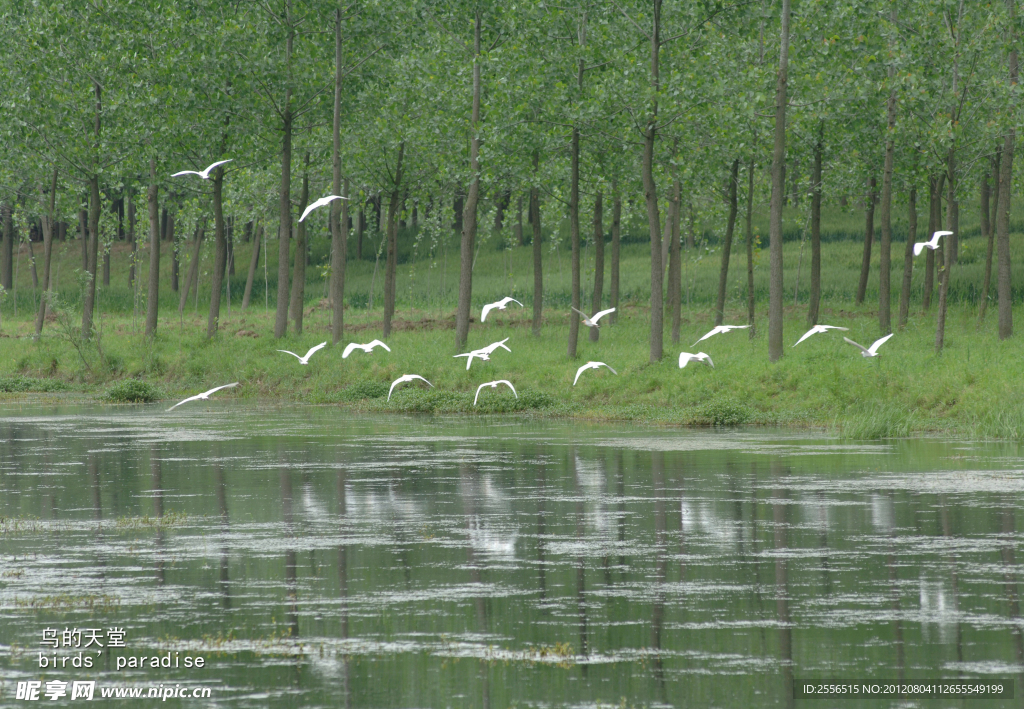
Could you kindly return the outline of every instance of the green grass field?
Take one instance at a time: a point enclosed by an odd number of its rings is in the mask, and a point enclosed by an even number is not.
[[[455,240],[426,258],[409,258],[398,267],[398,318],[389,344],[393,351],[341,358],[341,348],[328,347],[305,366],[276,349],[301,351],[330,337],[323,271],[316,266],[326,258],[326,239],[316,234],[308,269],[304,333],[273,339],[273,312],[266,309],[262,261],[249,310],[240,310],[251,246],[236,244],[231,313],[222,305],[221,332],[212,342],[205,339],[208,292],[202,289],[178,317],[178,294],[169,291],[170,257],[163,257],[161,316],[157,338],[143,339],[145,264],[139,293],[127,288],[127,246],[114,245],[110,288],[99,287],[98,337],[86,344],[77,338],[81,245],[75,240],[57,246],[54,270],[62,306],[39,342],[33,341],[33,310],[40,293],[33,291],[27,248],[18,257],[17,299],[12,291],[0,304],[0,390],[9,401],[39,390],[60,398],[103,395],[119,380],[138,378],[153,384],[167,401],[237,379],[243,386],[223,399],[272,400],[344,405],[370,411],[543,415],[675,424],[720,425],[753,424],[827,428],[853,438],[901,437],[920,430],[969,437],[1024,438],[1024,412],[1017,375],[1024,370],[1024,352],[1016,337],[998,342],[994,302],[985,323],[977,323],[977,305],[986,249],[978,235],[961,240],[961,263],[954,269],[945,349],[941,356],[934,352],[935,311],[921,312],[921,272],[915,272],[910,323],[870,361],[834,333],[811,337],[774,365],[766,357],[767,251],[757,253],[758,335],[752,340],[741,330],[691,346],[713,323],[712,307],[721,255],[714,246],[685,254],[681,343],[670,345],[667,324],[665,360],[648,364],[649,249],[644,243],[623,245],[621,319],[602,329],[599,343],[591,343],[582,331],[578,360],[566,358],[569,291],[569,251],[545,244],[545,320],[541,338],[530,335],[531,247],[497,248],[497,236],[482,240],[474,273],[474,319],[483,303],[513,294],[528,306],[497,313],[471,329],[470,347],[479,347],[508,336],[512,354],[499,350],[488,363],[476,361],[470,371],[453,355],[458,256]],[[821,322],[849,327],[851,337],[867,345],[877,337],[877,247],[866,305],[854,306],[862,244],[840,239],[823,245],[823,298]],[[346,340],[364,342],[380,336],[383,263],[351,260],[347,285]],[[804,331],[810,246],[786,242],[786,342],[795,342]],[[745,323],[745,256],[741,242],[733,253],[726,322]],[[407,384],[387,403],[388,383],[403,373],[420,373],[436,386],[432,389]],[[518,401],[505,389],[482,391],[478,407],[471,405],[478,384],[495,379],[510,379],[520,392]],[[717,368],[694,365],[678,370],[678,352],[708,351]],[[903,243],[893,246],[894,322],[901,277]],[[619,372],[587,371],[573,388],[576,367],[589,360],[605,361]],[[593,251],[584,248],[584,304],[591,300]],[[272,241],[267,269],[271,308],[275,303],[276,242]],[[207,243],[200,269],[207,283],[213,247]],[[1015,265],[1015,293],[1024,292],[1024,264]],[[1014,254],[1022,253],[1024,235],[1012,237]],[[1014,312],[1020,330],[1024,311]]]

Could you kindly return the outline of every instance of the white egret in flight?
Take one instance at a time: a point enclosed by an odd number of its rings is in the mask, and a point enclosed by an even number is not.
[[[210,165],[202,171],[196,171],[186,170],[171,174],[174,177],[190,174],[196,175],[205,180],[209,178],[211,172],[218,166],[232,161],[232,159],[225,160],[219,161]]]
[[[309,360],[312,355],[322,348],[326,346],[326,341],[311,348],[304,356],[300,356],[293,352],[285,350],[277,350],[278,352],[287,353],[297,358],[302,365],[307,365]]]
[[[210,395],[220,390],[237,386],[238,382],[232,383],[216,387],[200,394],[185,399],[166,410],[169,411],[185,403],[197,400],[207,400]]]

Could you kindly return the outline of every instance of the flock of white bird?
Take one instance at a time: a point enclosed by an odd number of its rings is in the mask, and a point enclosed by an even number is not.
[[[466,357],[466,371],[470,369],[474,358],[486,362],[497,349],[512,350],[506,345],[509,337],[480,349],[455,355],[455,358]],[[678,363],[679,368],[684,368],[691,362],[699,362],[714,369],[714,363],[707,353],[700,351],[696,353],[680,352]],[[863,357],[869,358],[879,356],[878,349],[892,337],[890,333],[866,347],[844,336],[846,342],[860,349]],[[369,354],[378,346],[391,353],[390,348],[379,339],[365,344],[351,343],[344,348],[342,359],[348,358],[356,348]],[[599,328],[599,319],[616,311],[614,307],[589,315],[573,307],[571,309],[581,316],[581,321],[585,326]],[[914,243],[914,256],[920,255],[925,248],[935,250],[939,248],[939,241],[942,236],[953,235],[951,231],[936,231],[930,241]],[[488,314],[493,310],[505,310],[511,302],[523,307],[522,303],[511,297],[506,297],[498,301],[484,305],[481,314],[481,322],[485,322]],[[815,325],[799,338],[793,348],[815,334],[824,334],[831,330],[848,331],[848,328],[830,325]],[[499,385],[506,385],[518,400],[518,394],[510,381],[502,379],[483,383],[477,388],[474,400],[474,407],[478,402],[481,390],[485,388],[497,389]],[[432,383],[419,374],[405,374],[391,383],[388,396],[389,401],[396,387],[401,384],[418,380],[433,388]],[[749,327],[749,325],[718,325],[700,338],[693,346],[714,336]],[[188,402],[208,399],[210,395],[220,390],[237,386],[238,382],[223,385],[185,399],[171,407],[168,411]],[[301,365],[307,365],[314,354],[327,345],[325,341],[313,347],[302,356],[287,350],[277,350],[296,358]],[[577,384],[582,373],[590,369],[606,368],[617,375],[616,370],[604,362],[590,361],[578,368],[572,386]],[[337,195],[327,195],[308,206],[300,218],[301,222],[312,211],[337,199],[348,199]],[[201,172],[184,170],[171,176],[193,174],[208,180],[212,170],[232,160],[223,160],[212,164]]]

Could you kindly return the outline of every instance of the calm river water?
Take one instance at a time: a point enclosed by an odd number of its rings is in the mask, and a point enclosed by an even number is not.
[[[1024,647],[1019,597],[1024,469],[1019,445],[930,441],[851,443],[786,432],[645,430],[624,426],[456,418],[362,417],[323,408],[244,409],[200,402],[165,414],[162,407],[62,408],[7,403],[0,414],[0,706],[32,706],[17,698],[19,683],[39,681],[41,702],[72,705],[73,682],[95,681],[95,700],[105,688],[210,689],[210,699],[167,699],[165,706],[276,707],[1015,706],[1024,706]],[[944,680],[980,683],[1011,679],[1016,698],[973,699],[794,698],[794,680]],[[50,702],[44,694],[53,682],[67,682],[67,696]]]

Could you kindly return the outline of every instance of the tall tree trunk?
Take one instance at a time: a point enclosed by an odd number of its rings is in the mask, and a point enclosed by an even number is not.
[[[175,238],[175,216],[172,211],[168,216],[166,240],[171,244],[172,267],[171,274],[171,288],[172,292],[179,292],[179,272],[180,268],[179,251],[179,246]]]
[[[155,334],[158,324],[159,297],[160,253],[161,246],[159,225],[158,185],[155,158],[150,159],[150,183],[147,196],[150,233],[150,255],[146,325],[145,333],[146,337],[151,337]],[[165,218],[167,213],[166,207],[164,212]]]
[[[748,338],[752,339],[756,336],[755,307],[756,303],[755,299],[753,267],[753,242],[752,213],[754,182],[755,161],[752,156],[746,169],[748,181],[746,201],[745,229],[747,280],[748,328]]]
[[[821,247],[820,236],[821,212],[822,163],[824,120],[820,120],[818,134],[814,149],[811,180],[811,268],[810,289],[807,322],[808,327],[818,324],[821,294]]]
[[[990,162],[990,170],[986,171],[982,181],[982,231],[987,241],[986,258],[979,316],[979,320],[984,320],[990,295],[993,259],[995,248],[995,220],[989,218],[990,202],[993,202],[991,212],[994,215],[998,214],[998,199],[999,195],[998,180],[1000,169],[1000,153],[997,149]],[[990,200],[990,190],[989,183],[990,177],[996,179],[996,188],[994,198]]]
[[[723,243],[715,317],[715,325],[722,325],[724,318],[724,312],[727,290],[727,280],[736,218],[738,209],[737,190],[739,161],[737,157],[732,164],[728,188],[728,197],[729,211],[725,235]]]
[[[947,244],[944,256],[944,266],[941,274],[938,307],[937,324],[935,340],[935,348],[940,354],[944,346],[944,333],[948,302],[948,290],[955,250]],[[947,159],[947,180],[948,184],[947,201],[947,228],[955,233],[958,229],[958,206],[955,196],[955,149],[951,147]]]
[[[865,231],[862,262],[855,303],[860,304],[864,302],[866,295],[866,289],[869,277],[872,242],[874,238],[874,218],[876,190],[876,177],[871,177],[868,184],[868,193],[866,198],[865,221]]]
[[[667,296],[671,319],[671,342],[675,345],[679,343],[680,336],[682,289],[681,238],[681,183],[677,176],[673,185],[672,198],[669,205],[669,214],[666,222],[667,232],[666,236],[669,247],[668,258],[668,275]],[[689,205],[690,220],[692,228],[693,210],[692,201]],[[688,233],[693,233],[691,228]]]
[[[652,32],[650,36],[651,48],[650,70],[651,92],[650,106],[644,131],[644,146],[641,170],[646,203],[650,237],[651,259],[651,289],[649,359],[652,363],[662,360],[663,352],[664,309],[663,292],[663,280],[664,268],[661,257],[661,227],[656,184],[654,178],[654,150],[657,133],[657,96],[660,88],[659,67],[660,41],[660,27],[662,0],[653,0]]]
[[[82,271],[87,272],[88,268],[89,235],[88,228],[88,209],[79,209],[79,230],[81,238],[82,250]]]
[[[51,283],[50,276],[55,210],[55,204],[58,172],[55,167],[51,181],[47,209],[47,213],[42,216],[41,223],[44,243],[42,285],[42,296],[40,300],[35,326],[35,336],[38,340],[42,331],[46,312],[50,305],[51,293]]]
[[[769,357],[773,363],[781,358],[783,353],[783,248],[782,215],[785,186],[785,139],[787,96],[789,35],[790,27],[790,0],[782,0],[781,37],[780,58],[776,94],[774,146],[772,172],[772,189],[769,230],[770,246]]]
[[[13,288],[13,243],[14,239],[12,214],[13,208],[11,201],[5,201],[2,206],[3,234],[3,241],[0,247],[0,286],[9,291]]]
[[[397,289],[396,279],[397,257],[397,232],[400,209],[403,205],[402,167],[405,144],[403,140],[399,146],[398,154],[394,176],[394,181],[390,197],[387,227],[387,255],[385,271],[384,313],[383,328],[383,338],[387,338],[391,335],[392,320],[395,312]]]
[[[908,225],[904,256],[904,263],[903,276],[900,300],[898,327],[902,330],[908,322],[910,294],[912,285],[913,263],[913,246],[916,239],[917,219],[916,200],[917,196],[916,188],[912,187],[909,194],[908,205]]]
[[[542,239],[540,209],[540,191],[536,184],[539,165],[539,150],[534,149],[533,160],[534,184],[531,188],[529,205],[532,234],[533,273],[534,277],[532,334],[539,337],[541,329],[543,302]]]
[[[259,261],[262,243],[263,231],[264,227],[261,223],[255,230],[253,247],[250,262],[242,303],[242,310],[246,310],[250,302],[252,288]]]
[[[999,209],[996,220],[997,242],[997,256],[998,326],[1000,341],[1012,336],[1012,299],[1010,249],[1009,235],[1012,185],[1012,171],[1015,141],[1015,127],[1011,122],[1004,136],[999,177],[998,190]],[[1010,36],[1008,61],[1010,86],[1016,87],[1018,80],[1018,64],[1016,26],[1016,0],[1006,0],[1010,18]]]
[[[330,226],[332,239],[330,288],[332,312],[332,344],[338,344],[344,337],[344,294],[347,263],[347,245],[349,225],[348,209],[349,189],[349,180],[345,179],[342,200],[335,200],[331,203]],[[341,163],[341,109],[343,65],[341,24],[345,4],[340,1],[336,13],[335,42],[335,78],[332,135],[332,194],[338,195],[342,186]],[[358,229],[360,235],[360,243],[362,230],[360,225]]]
[[[100,144],[102,105],[102,90],[100,84],[94,81],[95,106],[94,119],[93,172],[89,180],[89,241],[87,249],[87,280],[83,303],[82,328],[81,336],[83,340],[91,339],[93,327],[93,314],[95,305],[98,249],[98,230],[100,214],[100,201],[98,167]]]
[[[599,189],[596,194],[594,208],[594,284],[591,308],[591,312],[595,313],[602,308],[604,272],[604,243],[603,220],[603,192]],[[590,328],[589,340],[596,343],[599,339],[599,328]]]
[[[929,224],[926,236],[929,240],[935,232],[942,229],[941,206],[941,195],[945,177],[944,172],[940,176],[929,178]],[[935,263],[935,250],[926,249],[926,260],[923,297],[922,301],[924,311],[930,308],[934,287]],[[945,253],[940,250],[940,254]]]
[[[580,285],[580,242],[579,219],[579,128],[574,126],[572,132],[570,152],[570,169],[569,222],[571,246],[571,305],[569,329],[567,354],[570,359],[575,358],[577,353],[580,318],[577,310],[581,309]]]
[[[290,318],[293,322],[295,334],[302,334],[306,256],[307,251],[306,236],[306,223],[298,220],[295,224],[295,252],[291,282],[290,305]],[[301,214],[307,206],[309,189],[308,182],[309,151],[306,152],[302,183],[297,211]]]
[[[136,273],[136,262],[138,249],[135,231],[136,221],[136,216],[134,199],[130,197],[127,206],[128,228],[127,238],[130,244],[130,248],[129,289],[134,289]]]
[[[188,272],[187,272],[184,287],[180,292],[179,309],[179,315],[183,314],[184,308],[191,292],[194,286],[197,296],[198,294],[198,281],[202,242],[203,242],[205,234],[205,218],[201,223],[197,224],[193,244],[193,251]]]
[[[470,183],[462,218],[460,253],[460,269],[459,292],[456,319],[456,348],[460,350],[464,348],[468,340],[472,291],[472,270],[476,229],[480,171],[479,162],[480,139],[481,67],[481,14],[478,8],[475,14],[473,67],[473,90],[470,143]]]
[[[883,170],[883,177],[881,201],[881,241],[880,245],[879,322],[881,334],[886,335],[892,331],[891,324],[891,224],[892,184],[894,165],[894,144],[896,113],[896,87],[893,83],[895,75],[895,67],[891,63],[888,69],[888,78],[891,85],[887,103],[887,125],[886,148]],[[893,3],[890,15],[892,23],[896,24],[896,7]]]
[[[220,308],[221,290],[226,269],[227,255],[227,247],[225,235],[225,222],[223,214],[223,166],[219,166],[214,170],[213,185],[213,199],[215,250],[215,257],[211,277],[211,295],[209,308],[207,332],[207,339],[212,339],[218,329]]]
[[[233,251],[234,241],[234,233],[235,217],[231,216],[226,219],[225,230],[225,238],[227,250],[227,276],[228,274],[226,293],[229,315],[230,313],[230,301],[231,303],[230,293],[231,277],[235,276],[235,267]]]
[[[618,322],[619,308],[620,286],[619,280],[620,262],[621,201],[617,181],[613,180],[612,186],[613,202],[611,237],[611,260],[610,281],[610,307],[617,309],[608,316],[612,324]]]
[[[279,205],[279,246],[277,296],[274,335],[275,339],[283,337],[287,333],[289,298],[289,257],[292,220],[290,197],[293,116],[292,112],[291,65],[294,31],[291,24],[291,6],[290,0],[286,7],[286,23],[288,30],[286,45],[287,85],[283,107],[280,196]]]
[[[357,222],[357,260],[362,260],[362,254],[363,238],[366,225],[365,208],[365,204],[360,203]]]
[[[94,174],[89,179],[90,197],[88,259],[87,278],[83,303],[82,330],[81,336],[83,340],[91,339],[93,327],[93,316],[96,294],[96,283],[98,259],[98,239],[100,208],[99,177]]]

